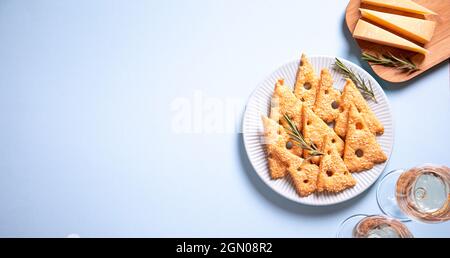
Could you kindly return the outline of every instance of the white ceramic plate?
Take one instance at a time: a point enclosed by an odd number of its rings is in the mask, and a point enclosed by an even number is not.
[[[265,150],[261,140],[261,135],[263,131],[263,127],[261,119],[261,114],[268,115],[271,97],[277,80],[283,78],[288,85],[293,86],[299,62],[299,60],[295,60],[282,66],[274,72],[255,89],[248,101],[244,115],[243,122],[243,134],[244,144],[250,161],[256,172],[268,186],[281,195],[293,201],[304,204],[318,206],[329,205],[339,203],[350,199],[360,194],[371,186],[383,172],[389,160],[384,163],[377,165],[370,170],[353,174],[357,182],[356,186],[336,194],[329,193],[313,194],[307,197],[299,197],[296,193],[294,188],[288,178],[276,180],[272,180],[269,175],[268,165]],[[390,157],[393,145],[394,137],[394,132],[393,123],[390,106],[386,96],[382,89],[375,79],[360,67],[344,59],[338,58],[346,65],[365,79],[371,82],[378,103],[371,101],[367,101],[370,107],[381,122],[385,126],[385,131],[383,135],[377,137],[377,140],[388,157]],[[318,76],[322,68],[328,68],[333,76],[334,82],[334,87],[338,89],[343,89],[345,81],[342,75],[336,72],[332,69],[335,59],[334,57],[322,56],[311,56],[310,60]]]

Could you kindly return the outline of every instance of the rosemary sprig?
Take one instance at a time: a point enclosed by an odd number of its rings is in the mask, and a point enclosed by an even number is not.
[[[367,99],[371,99],[375,102],[377,103],[373,89],[371,84],[369,80],[364,80],[361,75],[357,74],[345,65],[342,61],[337,58],[335,58],[335,60],[334,69],[345,77],[351,79],[355,85],[360,91],[363,96]]]
[[[288,133],[292,140],[296,142],[301,148],[307,150],[311,156],[319,156],[323,155],[323,153],[319,151],[317,147],[313,142],[309,142],[309,143],[305,140],[303,136],[299,131],[297,127],[286,114],[284,114],[284,118],[287,122],[290,128],[288,129]]]
[[[365,52],[363,53],[362,54],[362,59],[371,63],[375,65],[380,65],[390,67],[394,67],[398,69],[402,70],[408,73],[411,73],[416,71],[420,69],[408,58],[401,56],[396,56],[389,52],[387,54],[375,55],[373,55]]]

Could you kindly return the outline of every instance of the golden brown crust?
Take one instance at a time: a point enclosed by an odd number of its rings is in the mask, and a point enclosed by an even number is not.
[[[291,179],[295,189],[299,196],[303,197],[307,196],[311,194],[316,191],[317,176],[319,171],[318,166],[305,161],[301,158],[282,148],[276,147],[273,153],[274,157],[287,166],[287,173]]]
[[[325,68],[326,69],[322,69],[316,98],[313,110],[321,119],[328,123],[332,122],[336,119],[339,114],[339,103],[341,95],[339,91],[333,88],[333,80],[329,70]]]
[[[289,127],[287,123],[283,117],[285,113],[289,117],[298,128],[300,131],[302,124],[301,113],[302,107],[302,102],[296,98],[291,89],[284,82],[284,80],[280,79],[276,83],[271,103],[270,118],[282,124],[284,128],[288,129]]]
[[[351,80],[347,80],[342,96],[338,90],[333,88],[333,79],[328,69],[321,69],[320,80],[315,76],[313,68],[306,56],[302,55],[297,75],[294,91],[281,79],[276,82],[272,97],[269,117],[262,116],[264,127],[264,142],[267,154],[270,176],[273,180],[289,176],[294,187],[299,196],[303,197],[311,194],[315,191],[337,193],[354,186],[357,182],[350,173],[370,169],[376,164],[384,162],[387,158],[376,141],[375,133],[384,133],[383,125],[379,122],[361,94]],[[290,126],[284,117],[286,114],[302,133],[306,141],[314,143],[318,150],[323,152],[323,156],[310,157],[309,151],[302,149],[289,135]],[[335,122],[334,130],[326,124]],[[305,83],[309,87],[304,87]]]
[[[302,149],[294,144],[292,149],[288,150],[286,147],[286,143],[289,138],[283,127],[274,121],[264,116],[262,117],[265,130],[264,137],[264,142],[266,145],[266,149],[268,156],[269,171],[272,179],[276,179],[283,178],[287,173],[290,177],[297,192],[300,196],[308,196],[316,190],[318,167],[308,162],[303,162],[304,160],[294,153],[301,153]]]
[[[303,117],[303,135],[306,141],[312,141],[318,148],[320,151],[323,147],[323,137],[328,136],[328,140],[335,145],[339,154],[342,155],[344,148],[344,143],[342,139],[322,120],[310,109],[305,105],[303,107],[302,119]],[[309,157],[308,151],[304,151],[304,158]],[[318,162],[318,159],[313,159],[313,161]]]
[[[385,162],[388,159],[377,142],[374,134],[370,131],[368,126],[363,118],[361,113],[359,113],[356,107],[352,104],[349,109],[347,133],[346,137],[344,155],[344,161],[347,167],[350,172],[357,172],[370,169],[376,164]]]
[[[274,151],[269,148],[267,148],[268,158],[268,163],[271,179],[279,179],[284,177],[286,173],[287,168],[286,164],[285,164],[275,157],[273,156]]]
[[[328,141],[327,137],[324,137],[324,147],[323,151],[324,155],[321,157],[320,168],[317,181],[317,190],[320,192],[324,191],[331,192],[340,192],[355,185],[356,181],[348,170],[344,162],[339,155],[337,151],[335,146]]]
[[[344,104],[342,101],[344,95],[342,95],[341,98],[339,109],[339,114],[335,120],[334,129],[335,133],[342,138],[345,139],[345,136],[347,132],[348,114],[348,107],[347,109],[348,104]]]
[[[369,130],[374,134],[380,135],[384,133],[384,127],[375,115],[368,105],[366,101],[353,82],[348,78],[341,97],[340,104],[340,113],[336,120],[334,131],[341,137],[345,137],[346,133],[347,122],[348,116],[348,110],[350,105],[354,104],[362,116],[368,126]]]
[[[300,167],[300,171],[298,166],[296,166],[298,163],[288,168],[288,173],[291,178],[297,193],[302,197],[307,196],[315,192],[317,187],[317,176],[319,172],[319,167],[316,165],[308,162],[304,162]]]
[[[302,54],[300,64],[297,73],[296,77],[296,81],[294,89],[295,96],[311,109],[313,108],[315,102],[318,84],[318,80],[316,76],[313,68],[310,62],[305,54]]]
[[[273,154],[276,148],[282,148],[286,149],[287,142],[290,141],[290,137],[281,125],[280,125],[275,121],[266,117],[267,116],[262,116],[263,123],[264,127],[264,134],[263,143],[265,144],[268,157],[268,160],[270,175],[272,179],[277,179],[282,178],[286,175],[287,165],[281,161]],[[298,156],[302,156],[302,149],[296,145],[297,144],[292,143],[292,148],[288,151]]]

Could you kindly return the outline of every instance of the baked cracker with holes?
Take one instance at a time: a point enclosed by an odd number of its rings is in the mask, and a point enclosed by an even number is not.
[[[387,157],[376,140],[376,136],[371,132],[361,113],[357,109],[354,105],[350,105],[346,138],[345,143],[344,158],[344,162],[350,172],[357,172],[370,169],[376,164],[386,162]]]
[[[317,190],[320,192],[326,191],[327,192],[340,192],[344,190],[354,186],[356,183],[356,181],[348,170],[344,162],[337,151],[335,145],[330,142],[325,135],[324,140],[323,156],[322,154],[319,168],[320,166],[317,182]]]
[[[334,130],[340,137],[344,138],[347,131],[348,117],[350,105],[354,104],[359,112],[360,112],[367,125],[369,129],[373,134],[380,135],[384,133],[384,127],[375,115],[368,105],[366,101],[362,95],[353,82],[349,79],[347,79],[343,91],[340,102],[340,113],[335,122]]]
[[[276,83],[274,91],[271,102],[270,114],[270,118],[282,124],[284,128],[288,129],[289,125],[284,118],[284,115],[287,115],[296,126],[301,130],[302,122],[301,116],[302,112],[302,102],[296,98],[292,91],[290,87],[285,84],[284,80],[280,79]]]
[[[273,156],[281,162],[284,163],[287,168],[287,173],[290,177],[296,191],[299,196],[304,197],[309,195],[316,191],[317,178],[319,171],[319,167],[293,154],[284,148],[276,147],[273,151]]]
[[[321,72],[317,94],[313,110],[315,114],[316,114],[323,120],[327,123],[331,123],[336,119],[339,114],[339,103],[341,95],[339,91],[333,88],[333,79],[328,69],[324,68]]]
[[[266,147],[266,151],[268,156],[268,163],[269,167],[270,175],[272,179],[277,179],[282,178],[285,176],[287,168],[286,164],[284,163],[273,154],[276,148],[283,148],[297,156],[301,156],[302,152],[302,149],[292,141],[287,133],[282,126],[275,121],[265,116],[262,116],[263,123],[264,127],[264,135],[262,140]]]
[[[318,150],[323,149],[323,137],[328,135],[328,140],[335,145],[339,155],[343,154],[344,147],[344,143],[342,139],[321,119],[309,108],[304,104],[302,113],[303,123],[303,135],[306,141],[309,141],[315,144]],[[310,156],[308,150],[304,150],[304,157],[306,158]],[[313,162],[319,162],[319,159],[313,158]]]
[[[312,65],[305,54],[302,54],[298,70],[297,72],[295,85],[294,90],[295,96],[311,109],[313,108],[315,102],[318,84],[318,80],[316,76]]]

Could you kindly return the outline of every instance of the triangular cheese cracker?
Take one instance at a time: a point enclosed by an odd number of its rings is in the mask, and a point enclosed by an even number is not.
[[[323,137],[328,135],[328,140],[335,145],[338,152],[342,156],[344,148],[344,143],[342,139],[321,119],[310,109],[304,104],[302,113],[303,123],[303,135],[306,141],[309,141],[315,144],[319,151],[323,148]],[[309,157],[309,153],[306,149],[303,157]]]
[[[317,186],[317,177],[319,172],[319,168],[318,166],[307,161],[303,161],[299,168],[298,162],[290,164],[288,169],[288,173],[291,178],[297,193],[302,197],[308,196],[309,195],[316,191]]]
[[[320,167],[319,173],[317,181],[317,190],[320,192],[324,191],[329,192],[340,192],[355,185],[356,181],[348,170],[344,162],[337,151],[335,146],[328,141],[327,137],[324,137],[324,142],[323,155],[321,156]]]
[[[266,117],[267,116],[262,116],[263,123],[264,127],[264,131],[263,144],[265,144],[268,157],[268,160],[270,175],[272,179],[278,179],[284,177],[286,172],[287,168],[286,164],[284,163],[273,154],[276,148],[283,148],[297,156],[302,156],[302,149],[292,141],[291,141],[289,136],[282,126],[275,121]]]
[[[284,82],[284,80],[280,79],[276,83],[271,103],[270,118],[282,124],[284,128],[289,129],[289,126],[284,118],[284,115],[287,115],[296,126],[301,130],[302,122],[301,116],[302,112],[302,102],[297,99],[290,88]]]
[[[334,126],[334,130],[337,135],[344,139],[347,132],[348,114],[349,109],[348,108],[348,103],[345,107],[342,101],[342,100],[344,97],[344,95],[342,95],[339,107],[339,112],[340,112],[338,116],[335,120]]]
[[[328,69],[322,69],[319,84],[317,95],[313,110],[319,117],[327,123],[331,123],[336,119],[339,114],[339,105],[340,95],[341,95],[339,91],[333,88],[333,79]]]
[[[315,74],[313,67],[308,59],[305,54],[302,54],[300,64],[297,73],[296,77],[296,81],[294,89],[295,96],[311,109],[313,108],[315,102],[317,89],[318,85],[318,80]]]
[[[370,169],[376,164],[385,162],[388,159],[377,142],[375,135],[370,131],[368,126],[363,118],[361,113],[359,113],[355,105],[351,105],[349,110],[348,121],[348,125],[345,143],[344,157],[344,161],[347,167],[350,172],[357,172]]]
[[[343,138],[345,137],[346,133],[347,124],[348,116],[348,110],[351,104],[354,104],[357,109],[361,114],[367,125],[370,131],[374,134],[380,135],[384,133],[384,127],[381,123],[377,118],[368,105],[366,101],[353,82],[348,78],[343,90],[340,103],[340,113],[336,120],[334,129],[337,134]]]
[[[276,147],[272,153],[275,158],[285,164],[287,168],[287,173],[291,179],[295,189],[298,194],[302,197],[307,196],[316,191],[317,178],[319,171],[318,166],[302,159],[283,148]]]

